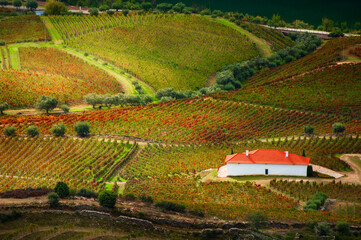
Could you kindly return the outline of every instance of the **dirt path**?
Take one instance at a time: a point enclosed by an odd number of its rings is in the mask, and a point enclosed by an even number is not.
[[[353,171],[351,172],[346,172],[344,173],[346,176],[342,178],[342,181],[345,182],[350,182],[357,183],[361,184],[361,167],[352,160],[353,157],[355,157],[359,159],[357,160],[361,162],[361,154],[345,154],[341,156],[340,159],[348,163],[351,167]]]

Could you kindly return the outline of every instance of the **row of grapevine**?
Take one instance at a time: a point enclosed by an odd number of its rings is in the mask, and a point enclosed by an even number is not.
[[[270,186],[278,190],[279,191],[284,192],[292,196],[304,201],[311,199],[314,194],[318,192],[322,192],[328,195],[329,198],[334,199],[343,200],[352,202],[361,203],[361,185],[355,184],[347,184],[333,181],[328,183],[320,183],[305,181],[300,181],[276,180],[275,179],[270,182]]]
[[[0,39],[6,42],[7,44],[16,42],[29,41],[42,41],[45,39],[44,26],[39,16],[35,15],[23,15],[21,16],[8,17],[0,19]],[[47,32],[45,37],[49,40],[51,39],[49,33]]]
[[[258,37],[263,39],[269,43],[274,51],[277,51],[284,48],[293,46],[294,42],[292,40],[281,33],[279,31],[264,27],[257,24],[250,23],[246,22],[243,22],[244,28]]]
[[[48,17],[56,29],[60,34],[65,41],[72,38],[79,37],[92,32],[102,31],[108,29],[122,26],[127,25],[131,25],[135,23],[139,23],[153,21],[159,19],[170,17],[172,15],[159,15],[155,14],[137,15],[124,16],[120,14],[109,15],[107,14],[103,14],[98,16],[86,15],[78,16],[74,15],[68,16],[50,16]]]
[[[42,186],[53,187],[57,181],[66,181],[71,188],[79,189],[83,187],[98,190],[104,187],[99,181],[119,159],[123,154],[129,150],[130,145],[121,143],[107,143],[103,141],[83,140],[74,140],[70,138],[42,138],[28,139],[20,137],[12,138],[0,138],[0,192],[11,189]]]
[[[344,217],[340,217],[335,214],[316,211],[312,211],[306,212],[298,209],[298,202],[281,194],[277,194],[263,187],[249,183],[227,182],[210,182],[204,183],[200,182],[198,177],[188,176],[173,176],[169,177],[150,178],[139,180],[128,180],[125,190],[125,194],[131,193],[136,196],[147,195],[152,197],[156,202],[165,200],[185,205],[190,210],[196,212],[202,212],[207,216],[216,216],[223,219],[227,219],[240,220],[245,219],[247,215],[254,211],[263,212],[270,220],[307,221],[313,220],[320,221],[335,221],[336,217],[338,221],[342,221],[360,222],[360,219]]]
[[[361,100],[360,96],[361,88],[361,82],[359,81],[361,73],[361,64],[342,64],[314,71],[291,78],[285,81],[276,82],[266,86],[260,86],[256,88],[248,88],[235,92],[231,92],[216,94],[216,96],[225,99],[248,102],[267,105],[272,105],[290,109],[300,109],[304,111],[322,112],[330,114],[342,115],[357,118],[361,115]]]
[[[359,120],[344,118],[333,116],[269,108],[261,106],[236,103],[232,102],[216,101],[202,98],[198,99],[189,99],[132,107],[118,108],[107,110],[99,110],[87,111],[81,114],[71,114],[52,116],[39,115],[35,116],[8,116],[0,117],[0,130],[7,125],[12,125],[18,128],[22,134],[29,124],[38,126],[42,133],[49,133],[49,129],[56,123],[62,122],[70,129],[77,121],[89,121],[92,126],[92,133],[128,135],[164,142],[201,143],[214,142],[236,142],[241,140],[259,138],[266,138],[282,136],[298,135],[303,132],[303,126],[310,124],[316,127],[318,133],[330,133],[332,129],[332,124],[336,122],[344,122],[348,133],[359,134],[361,129]],[[72,134],[72,129],[67,132]]]

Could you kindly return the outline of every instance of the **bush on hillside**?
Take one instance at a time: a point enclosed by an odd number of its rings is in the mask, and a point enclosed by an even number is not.
[[[304,133],[307,134],[313,134],[314,132],[315,127],[314,129],[314,127],[310,125],[306,125],[305,127],[304,125]]]
[[[114,208],[114,207],[116,203],[117,195],[118,194],[113,191],[111,191],[105,190],[101,192],[98,197],[99,204],[102,206],[110,208]]]
[[[91,190],[88,190],[83,188],[79,190],[76,194],[76,196],[81,196],[87,198],[98,198],[98,194],[95,192]]]
[[[89,135],[90,131],[90,124],[87,122],[77,122],[74,127],[74,131],[76,132],[78,136],[83,137],[87,137]]]
[[[53,126],[50,130],[51,133],[57,137],[61,137],[65,135],[65,133],[66,129],[64,124],[62,123],[58,123],[60,124],[53,125]]]
[[[315,227],[315,231],[318,236],[331,236],[332,234],[332,232],[330,226],[325,222],[322,222],[318,223]]]
[[[65,105],[61,105],[60,108],[61,109],[62,109],[64,113],[68,113],[70,109],[70,107],[64,104]]]
[[[264,213],[260,212],[254,212],[246,216],[247,221],[250,223],[253,228],[258,229],[265,227],[267,225],[268,217]]]
[[[48,197],[48,202],[50,206],[50,207],[54,207],[58,206],[59,202],[59,195],[57,193],[53,192],[51,193],[49,193],[47,197]]]
[[[342,235],[350,235],[350,225],[348,223],[344,222],[339,222],[338,224],[337,222],[336,228],[335,226],[336,231],[340,233]]]
[[[39,130],[36,126],[32,125],[33,126],[29,126],[26,131],[27,131],[27,135],[31,137],[34,137],[39,135]]]
[[[309,200],[303,208],[303,210],[318,210],[323,206],[325,202],[328,197],[326,194],[320,192],[316,192],[318,193],[314,194],[311,200]]]
[[[69,196],[69,188],[67,184],[63,182],[58,182],[55,187],[54,189],[55,193],[57,193],[60,198],[64,198]]]
[[[10,107],[9,106],[8,103],[4,102],[6,103],[0,103],[0,115],[1,115],[5,114],[2,112]]]
[[[3,133],[4,135],[8,137],[11,136],[15,136],[16,134],[17,128],[13,126],[6,126],[5,128],[4,126]]]
[[[179,212],[185,212],[186,207],[183,205],[167,201],[163,201],[156,203],[156,205],[155,206],[164,210]]]
[[[89,10],[89,14],[93,16],[98,16],[99,13],[98,8],[90,8]]]
[[[345,125],[343,123],[337,122],[338,123],[334,123],[332,126],[332,129],[333,133],[341,133],[345,131],[346,129]]]

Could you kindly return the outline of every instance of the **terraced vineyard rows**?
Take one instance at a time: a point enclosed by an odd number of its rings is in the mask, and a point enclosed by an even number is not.
[[[119,13],[113,15],[103,14],[99,16],[84,15],[80,16],[49,16],[47,17],[52,23],[61,36],[65,41],[73,38],[80,37],[86,34],[126,25],[131,25],[137,23],[150,22],[159,19],[170,18],[172,15],[159,14],[133,15],[125,17]]]
[[[331,65],[341,58],[341,52],[343,48],[357,44],[361,43],[361,37],[350,37],[346,38],[340,38],[334,39],[329,41],[318,50],[313,53],[295,61],[288,63],[284,65],[261,72],[255,75],[249,79],[247,84],[243,87],[248,88],[263,85],[268,85],[272,83],[280,81],[284,81],[296,75],[303,74],[316,69]]]
[[[333,156],[334,154],[347,153],[356,153],[361,151],[361,140],[354,138],[341,138],[331,139],[319,138],[303,139],[299,138],[288,139],[287,141],[276,140],[268,143],[262,142],[234,144],[225,144],[193,146],[174,146],[170,147],[154,146],[148,146],[135,158],[126,164],[119,173],[119,176],[126,179],[141,179],[163,177],[178,174],[194,174],[210,168],[216,169],[224,164],[224,158],[232,152],[237,153],[245,152],[245,150],[268,149],[275,149],[282,150],[301,155],[304,150],[306,154],[310,159],[311,163],[323,166],[338,171],[346,171],[350,170],[350,166],[346,163]]]
[[[361,73],[361,64],[343,64],[328,68],[328,67],[308,73],[266,85],[253,88],[249,87],[235,92],[230,91],[225,93],[216,94],[216,97],[260,104],[277,106],[290,109],[299,109],[304,111],[325,112],[323,113],[342,115],[357,118],[361,117],[361,97],[360,99],[361,85],[360,79]]]
[[[0,192],[12,189],[26,188],[30,187],[35,188],[41,186],[54,187],[57,181],[65,181],[70,187],[75,189],[86,188],[98,191],[105,186],[98,182],[119,159],[128,152],[131,146],[129,144],[117,143],[106,143],[101,141],[85,140],[73,140],[69,138],[44,138],[27,139],[18,137],[12,138],[0,138]]]
[[[320,192],[327,194],[329,198],[334,199],[349,201],[359,203],[361,203],[361,185],[349,184],[344,184],[340,182],[320,183],[313,182],[311,183],[307,181],[303,182],[299,182],[283,180],[272,180],[269,185],[279,191],[284,192],[292,196],[296,197],[305,201],[310,200],[315,193]]]
[[[5,125],[15,125],[22,133],[24,127],[28,124],[36,124],[43,133],[47,133],[54,123],[63,122],[70,128],[78,121],[87,121],[92,123],[92,133],[130,135],[160,141],[195,143],[201,143],[227,141],[238,141],[243,139],[264,138],[302,134],[304,125],[310,124],[316,127],[318,133],[330,133],[332,124],[336,122],[344,122],[348,133],[359,134],[361,130],[359,120],[343,118],[332,116],[268,108],[262,106],[242,104],[230,102],[206,100],[202,99],[185,99],[185,100],[140,106],[99,111],[87,111],[82,114],[76,114],[52,116],[41,115],[24,117],[0,117],[1,130]]]
[[[6,102],[13,107],[18,107],[33,106],[40,95],[51,95],[56,97],[60,102],[70,104],[76,102],[82,102],[84,95],[91,93],[106,94],[104,93],[115,94],[121,92],[122,88],[115,78],[75,57],[60,50],[52,48],[19,48],[22,69],[27,71],[7,70],[0,70],[0,85],[3,90],[0,94],[0,102]]]
[[[164,200],[171,201],[179,204],[183,204],[189,209],[196,213],[201,212],[208,216],[216,216],[223,219],[231,219],[238,220],[245,219],[246,215],[254,211],[259,211],[267,215],[269,219],[276,220],[285,219],[289,220],[306,221],[314,220],[317,221],[334,221],[337,216],[335,214],[328,212],[327,213],[316,211],[305,212],[297,209],[298,205],[297,201],[280,194],[277,194],[261,186],[252,184],[248,182],[244,184],[235,182],[217,182],[201,183],[197,177],[181,176],[175,176],[171,177],[149,178],[142,180],[131,180],[127,182],[125,193],[131,193],[136,196],[147,195],[152,197],[156,202]],[[336,219],[340,220],[354,222],[360,222],[360,219],[345,216]]]
[[[175,15],[177,16],[159,18],[153,21],[136,22],[135,24],[122,25],[117,28],[90,34],[69,41],[69,45],[81,50],[103,58],[115,65],[143,80],[152,86],[157,90],[169,87],[184,90],[193,90],[205,87],[208,77],[216,72],[224,65],[249,59],[258,55],[257,48],[252,41],[235,30],[216,22],[197,16],[189,16]],[[139,18],[139,15],[128,18]]]
[[[290,38],[286,37],[281,33],[275,30],[260,26],[261,25],[250,23],[244,22],[245,28],[244,26],[245,29],[258,37],[263,39],[269,43],[272,47],[274,51],[277,51],[284,48],[293,46],[295,44],[294,43]]]
[[[23,15],[25,16],[7,17],[0,20],[0,39],[6,42],[7,44],[16,42],[29,41],[43,41],[45,38],[44,24],[42,22],[39,16],[33,15]],[[50,34],[46,33],[47,40],[50,40]]]

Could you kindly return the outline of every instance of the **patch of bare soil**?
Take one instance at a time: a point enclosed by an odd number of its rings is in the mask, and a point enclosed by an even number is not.
[[[361,159],[361,154],[345,154],[340,157],[340,158],[343,162],[344,161],[350,165],[353,171],[351,172],[346,172],[344,173],[346,176],[342,178],[342,181],[345,182],[349,182],[361,184],[361,169],[359,165],[358,165],[353,161],[352,160],[353,157],[359,157],[357,158]]]

